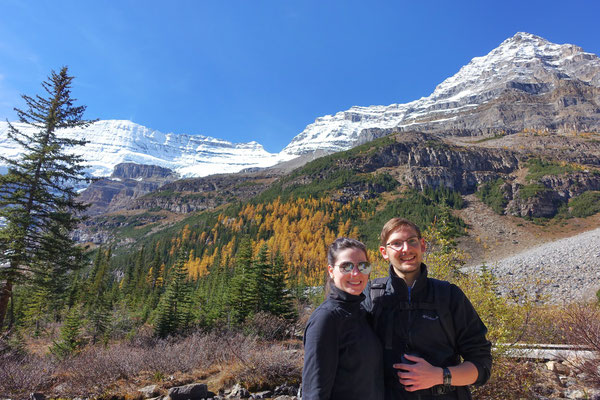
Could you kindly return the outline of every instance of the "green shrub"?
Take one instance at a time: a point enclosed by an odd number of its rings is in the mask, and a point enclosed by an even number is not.
[[[508,202],[504,195],[502,188],[505,182],[501,177],[493,181],[487,182],[481,185],[475,195],[480,199],[497,213],[499,214],[503,214]]]
[[[270,202],[280,197],[284,201],[293,198],[306,198],[310,197],[317,198],[324,197],[334,190],[357,184],[383,184],[386,191],[393,190],[399,183],[387,173],[374,175],[360,172],[360,168],[352,167],[354,160],[361,159],[373,154],[380,149],[389,146],[395,142],[395,137],[390,135],[353,148],[349,150],[321,157],[308,163],[282,178],[252,200],[253,204]],[[300,181],[304,183],[296,183]]]
[[[596,191],[587,191],[576,197],[571,199],[569,203],[570,213],[571,216],[579,218],[584,218],[595,214],[600,212],[600,192]]]
[[[519,197],[524,200],[526,200],[530,198],[538,196],[539,194],[548,190],[548,188],[542,184],[540,183],[535,183],[527,185],[521,187],[519,191]]]
[[[284,201],[293,198],[320,198],[326,196],[332,192],[339,189],[356,185],[364,187],[371,185],[379,186],[385,191],[391,191],[399,184],[391,175],[384,173],[374,175],[366,173],[360,173],[359,171],[338,166],[333,166],[317,171],[313,170],[315,166],[313,164],[310,169],[310,173],[305,175],[311,182],[304,184],[296,183],[286,184],[291,180],[280,181],[273,185],[258,196],[252,200],[255,203],[266,203],[280,197]]]
[[[439,219],[445,219],[447,226],[447,236],[452,237],[457,237],[463,234],[466,224],[459,218],[451,214],[450,209],[459,209],[463,207],[463,201],[459,193],[444,188],[426,189],[423,193],[412,189],[399,198],[388,202],[384,208],[378,211],[361,226],[360,231],[362,239],[368,247],[379,248],[379,236],[382,226],[390,219],[394,217],[406,218],[414,222],[423,230]]]
[[[551,161],[547,161],[537,158],[531,158],[526,162],[529,172],[526,178],[529,182],[537,181],[544,176],[552,175],[555,176],[570,173],[576,171],[573,167],[569,165],[562,165],[556,162]]]

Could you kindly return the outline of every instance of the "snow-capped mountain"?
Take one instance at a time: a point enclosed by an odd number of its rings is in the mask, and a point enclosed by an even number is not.
[[[109,176],[117,164],[125,162],[158,166],[171,169],[183,177],[200,177],[218,173],[231,173],[250,168],[269,167],[307,153],[325,154],[345,150],[362,143],[395,131],[415,130],[432,133],[475,135],[487,133],[510,133],[531,129],[559,132],[586,131],[600,132],[600,58],[572,44],[557,45],[530,33],[518,33],[484,56],[475,58],[457,73],[440,84],[431,95],[408,103],[384,106],[354,107],[336,114],[319,117],[277,154],[269,153],[257,142],[235,144],[227,141],[199,135],[164,133],[127,121],[110,120],[97,122],[85,129],[63,130],[65,136],[84,138],[90,143],[78,151],[87,162],[91,176]],[[7,139],[7,123],[0,121],[0,148],[5,156],[15,157],[22,151]],[[17,128],[27,131],[27,127],[15,122]],[[6,168],[0,165],[0,174]]]
[[[597,108],[600,98],[600,59],[594,54],[585,52],[579,47],[569,44],[559,45],[528,33],[518,33],[485,56],[475,58],[457,73],[437,86],[432,95],[404,104],[393,104],[388,106],[352,107],[348,110],[318,118],[284,148],[283,152],[291,154],[302,154],[317,150],[341,151],[392,131],[414,130],[472,135],[500,130],[505,132],[518,131],[526,128],[559,130],[600,130],[600,119]]]
[[[128,121],[116,120],[103,120],[95,123],[84,129],[65,129],[59,134],[74,138],[84,138],[89,142],[85,147],[77,149],[77,153],[82,155],[86,161],[87,171],[94,177],[110,176],[116,165],[125,162],[158,166],[171,169],[183,177],[197,177],[220,173],[233,173],[247,168],[268,167],[295,157],[286,153],[276,154],[269,153],[258,142],[240,143],[232,143],[224,140],[198,135],[175,134],[171,133],[165,134]],[[0,122],[0,146],[4,155],[10,158],[16,157],[22,150],[7,137],[8,126],[7,122]],[[30,129],[26,124],[12,123],[15,127],[25,133]]]

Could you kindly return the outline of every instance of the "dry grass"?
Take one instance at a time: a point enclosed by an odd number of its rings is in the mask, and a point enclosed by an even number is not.
[[[21,352],[8,348],[5,343],[0,343],[0,395],[16,399],[27,397],[30,392],[41,392],[52,397],[58,397],[135,398],[137,389],[152,384],[157,384],[165,394],[168,388],[195,382],[205,382],[211,391],[217,392],[239,382],[251,391],[257,391],[284,384],[298,384],[301,378],[302,366],[302,348],[300,340],[287,336],[292,328],[288,327],[281,341],[283,331],[278,320],[258,316],[245,326],[246,334],[231,331],[197,332],[185,337],[160,340],[153,336],[151,330],[143,330],[132,339],[119,341],[108,346],[97,345],[89,346],[70,358],[60,361],[42,352],[45,343],[40,339],[26,338],[27,348],[35,351]],[[535,342],[556,341],[584,345],[600,352],[600,309],[595,305],[579,305],[563,310],[551,307],[536,310],[524,339]],[[486,385],[475,390],[475,398],[484,399],[531,398],[531,388],[545,381],[537,373],[534,364],[499,358],[494,361],[493,376]],[[573,362],[571,367],[580,378],[586,378],[589,383],[600,382],[598,373],[599,359]]]
[[[299,382],[301,376],[302,356],[299,350],[290,350],[282,344],[269,344],[255,337],[224,331],[207,333],[197,332],[184,338],[160,340],[148,335],[139,335],[130,341],[125,341],[106,346],[96,345],[87,347],[79,353],[60,362],[51,356],[34,354],[20,355],[15,352],[5,352],[0,359],[0,394],[18,399],[35,391],[58,397],[87,397],[92,396],[108,398],[118,393],[122,396],[128,393],[135,393],[135,389],[154,383],[165,388],[209,379],[212,391],[227,387],[236,382],[242,382],[252,389],[286,383]]]

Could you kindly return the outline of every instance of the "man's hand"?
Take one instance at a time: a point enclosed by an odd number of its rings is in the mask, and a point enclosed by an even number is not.
[[[410,392],[418,390],[427,389],[433,386],[438,385],[443,383],[443,372],[442,368],[434,366],[421,357],[405,354],[405,358],[410,361],[414,362],[414,364],[406,364],[402,363],[392,365],[397,371],[400,383],[404,386],[405,390]]]

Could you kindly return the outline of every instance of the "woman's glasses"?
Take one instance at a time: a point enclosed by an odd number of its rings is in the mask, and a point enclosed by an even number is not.
[[[355,266],[355,264],[351,262],[343,262],[337,266],[342,273],[346,274],[352,272]],[[368,274],[371,272],[372,268],[371,264],[368,262],[360,262],[356,264],[356,265],[359,271],[360,272],[364,274]]]

